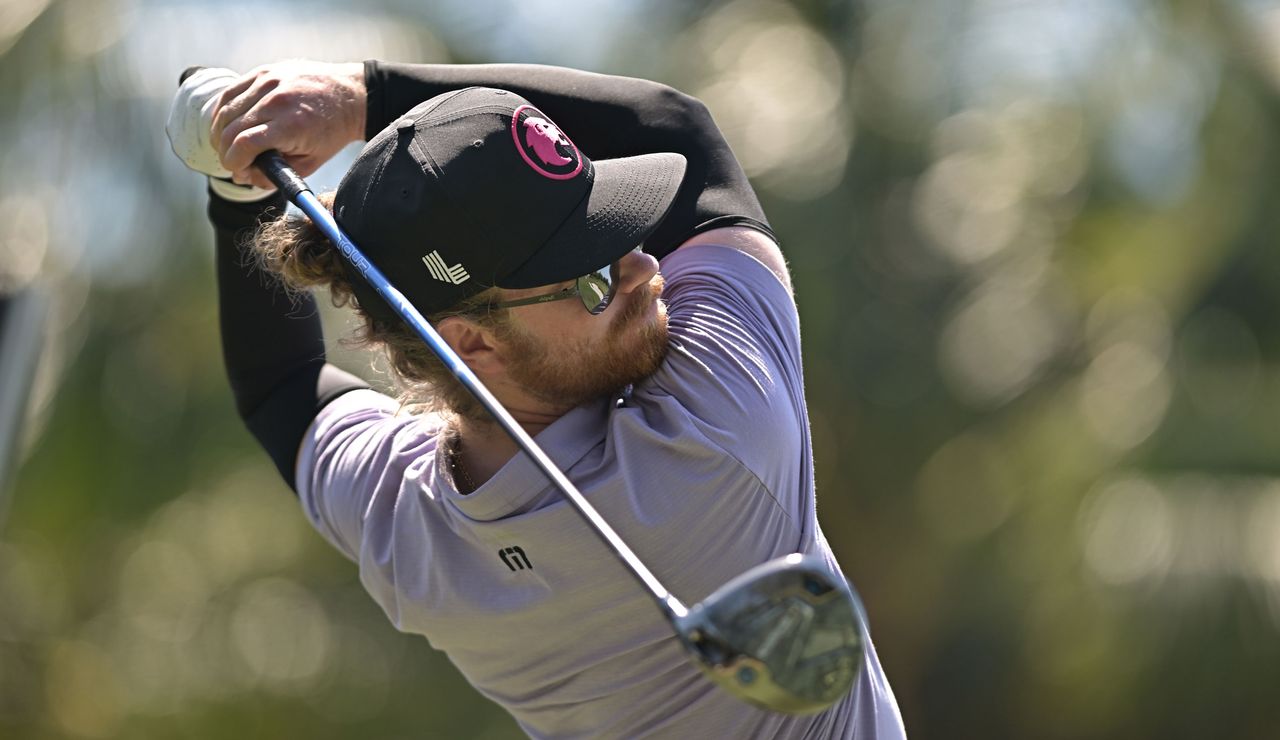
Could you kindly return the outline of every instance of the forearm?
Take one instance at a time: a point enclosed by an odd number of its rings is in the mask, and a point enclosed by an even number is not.
[[[371,137],[417,103],[446,91],[477,85],[507,89],[525,97],[556,122],[586,155],[594,159],[607,159],[656,152],[674,152],[686,156],[687,167],[684,184],[664,223],[646,242],[646,249],[660,258],[694,234],[721,226],[746,224],[772,235],[761,206],[744,173],[706,107],[699,100],[656,82],[539,65],[414,65],[366,61],[365,80],[367,91],[366,138]]]
[[[314,299],[309,294],[289,295],[275,278],[258,269],[242,247],[255,231],[260,219],[282,216],[285,202],[279,195],[256,203],[236,204],[211,194],[208,212],[215,229],[219,311],[224,361],[237,409],[244,422],[275,463],[282,476],[293,488],[296,453],[307,428],[323,405],[347,390],[365,386],[364,382],[326,363],[323,334]]]

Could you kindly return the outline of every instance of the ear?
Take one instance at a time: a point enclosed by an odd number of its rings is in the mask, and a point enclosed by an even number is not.
[[[444,340],[473,371],[479,374],[488,374],[505,367],[500,355],[496,348],[496,342],[492,333],[469,319],[457,316],[451,316],[440,321],[435,328]]]

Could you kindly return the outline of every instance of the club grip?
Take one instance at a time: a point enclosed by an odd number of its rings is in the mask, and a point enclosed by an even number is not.
[[[254,165],[260,169],[266,176],[274,184],[293,202],[299,193],[310,191],[305,181],[289,166],[281,155],[276,150],[267,150],[258,155],[254,161]]]

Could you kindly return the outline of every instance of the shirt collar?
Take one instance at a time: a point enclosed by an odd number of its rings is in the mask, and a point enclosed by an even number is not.
[[[526,453],[519,451],[492,477],[473,492],[463,495],[456,490],[448,463],[447,447],[440,439],[436,448],[434,481],[448,503],[466,517],[481,521],[493,521],[525,508],[546,492],[551,483]],[[540,432],[533,438],[560,470],[568,471],[603,440],[611,408],[616,404],[616,399],[602,399],[572,409]]]

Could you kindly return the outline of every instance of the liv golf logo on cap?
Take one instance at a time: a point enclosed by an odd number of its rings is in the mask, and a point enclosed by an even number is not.
[[[455,285],[459,285],[468,280],[470,276],[461,263],[449,267],[437,250],[433,250],[422,258],[433,278],[437,280]]]
[[[582,170],[582,159],[576,147],[548,117],[532,106],[525,105],[518,108],[513,114],[512,131],[516,146],[524,160],[539,173],[548,178],[560,180],[571,179]]]

